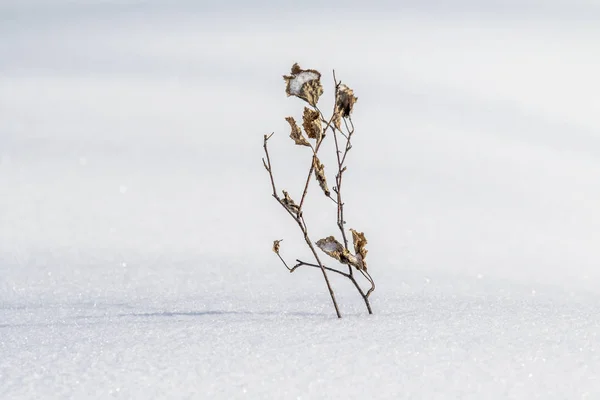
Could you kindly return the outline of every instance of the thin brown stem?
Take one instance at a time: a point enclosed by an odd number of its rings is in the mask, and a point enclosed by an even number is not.
[[[315,148],[313,150],[313,159],[311,159],[311,164],[301,199],[299,206],[299,213],[301,213],[304,202],[307,195],[309,185],[312,175],[314,171],[314,157],[316,157],[324,138],[326,132],[329,128],[333,121],[334,115],[333,113],[331,117],[322,131],[321,137],[318,141]],[[315,104],[314,109],[320,113],[321,118],[323,119],[323,115]]]
[[[371,288],[369,290],[366,295],[366,297],[369,297],[371,293],[375,290],[375,284],[373,279],[369,273],[365,270],[364,271],[363,275],[369,280],[371,284]]]
[[[307,194],[309,185],[311,178],[312,175],[314,171],[314,161],[312,161],[307,178],[305,184],[304,189],[299,206],[299,213],[301,213],[302,207]],[[316,154],[316,152],[315,152],[313,156],[313,158]],[[318,146],[317,146],[317,152],[318,150]]]
[[[369,299],[368,298],[369,295],[364,293],[364,292],[358,283],[353,275],[350,275],[349,278],[352,282],[363,299],[364,302],[369,314],[373,314]]]
[[[324,266],[325,269],[343,276],[351,280],[357,290],[360,294],[364,301],[367,308],[369,314],[373,314],[370,303],[368,298],[373,289],[373,287],[366,295],[352,274],[346,273],[336,269]],[[320,268],[320,266],[315,264],[305,262],[301,260],[297,259],[297,264],[289,270],[291,274],[293,272],[297,269],[302,266],[307,266],[315,268]]]
[[[343,176],[346,169],[345,163],[348,154],[352,147],[351,139],[355,129],[350,116],[342,119],[348,135],[334,125],[329,124],[334,140],[338,170],[336,176],[336,185],[334,189],[337,199],[335,202],[337,206],[337,225],[341,233],[344,244],[344,248],[349,251],[348,240],[345,229],[344,208],[344,203],[342,197],[342,192]],[[347,276],[350,278],[362,297],[370,314],[372,313],[368,297],[375,290],[375,285],[373,280],[367,272],[362,274],[372,286],[366,295],[354,277],[352,266],[348,265],[348,272]],[[336,89],[336,95],[334,109],[334,116],[336,111],[338,89],[341,84],[336,78],[334,70],[333,76]],[[337,135],[338,133],[347,140],[342,150]],[[321,119],[325,121],[321,111],[317,109],[321,114]]]
[[[264,157],[263,160],[263,164],[269,173],[271,183],[273,192],[273,196],[277,197],[276,189],[272,172],[272,170],[270,158],[267,148],[267,144],[268,140],[272,137],[274,133],[269,134],[271,135],[264,135],[264,139],[263,146],[267,159],[267,163],[265,163]]]
[[[328,290],[338,318],[341,318],[341,314],[336,300],[334,292],[327,275],[326,270],[319,257],[309,237],[308,232],[304,218],[300,209],[295,216],[277,195],[276,187],[272,171],[272,166],[268,150],[267,142],[273,134],[266,136],[265,134],[263,146],[267,159],[266,164],[263,158],[263,163],[269,174],[271,181],[273,192],[273,196],[278,202],[288,213],[295,220],[303,234],[303,236],[323,274]],[[290,269],[285,262],[284,265]],[[278,257],[283,261],[282,256]]]
[[[319,265],[305,262],[297,259],[297,264],[289,270],[291,271],[289,272],[293,272],[298,268],[302,266],[308,266],[316,268],[321,268]],[[337,273],[346,277],[349,277],[349,275],[339,270],[330,267],[322,266],[327,270],[336,273]]]
[[[342,197],[342,192],[343,176],[346,169],[345,162],[348,154],[352,147],[351,140],[354,130],[354,125],[350,117],[343,118],[345,128],[348,133],[347,136],[342,130],[332,126],[331,130],[333,134],[337,160],[338,164],[338,171],[336,175],[336,185],[335,190],[337,197],[337,224],[343,239],[345,249],[349,251],[348,245],[348,241],[345,229],[344,208],[344,203]],[[371,286],[368,292],[365,294],[353,275],[353,270],[351,266],[348,266],[348,276],[351,280],[361,295],[370,314],[373,314],[368,297],[375,289],[374,281],[368,272],[361,270],[362,275],[367,279]],[[337,133],[339,132],[346,140],[343,152],[341,151]]]
[[[305,222],[304,217],[300,215],[297,219],[297,222],[303,232],[305,241],[310,249],[314,257],[321,269],[323,276],[325,280],[335,309],[337,314],[338,318],[341,318],[341,314],[336,300],[335,295],[326,272],[325,268],[318,255],[308,235]]]
[[[278,252],[276,253],[279,258],[287,269],[291,271],[292,270],[287,264],[280,254]]]
[[[344,225],[345,224],[344,217],[344,204],[342,198],[342,192],[343,174],[346,169],[344,166],[346,155],[348,151],[348,147],[346,144],[346,149],[342,157],[341,152],[339,149],[339,142],[337,136],[337,132],[334,128],[333,133],[337,159],[338,163],[338,171],[336,175],[336,186],[335,190],[337,197],[337,225],[342,235],[343,240],[345,249],[348,250],[348,241]]]

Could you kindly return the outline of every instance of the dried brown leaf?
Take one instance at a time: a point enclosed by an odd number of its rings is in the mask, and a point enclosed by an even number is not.
[[[348,260],[344,263],[347,264],[351,265],[360,270],[365,269],[366,269],[366,267],[363,262],[363,260],[359,257],[361,256],[356,256],[350,253],[349,251],[345,250],[345,254],[344,255],[346,260]]]
[[[357,257],[344,248],[345,247],[332,236],[316,241],[316,245],[324,252],[331,257],[337,260],[342,264],[351,265],[358,269],[363,269],[362,261]]]
[[[282,190],[284,197],[282,200],[282,202],[287,209],[296,214],[300,211],[299,206],[295,204],[295,203],[291,197],[290,197],[288,192],[284,190]]]
[[[286,117],[285,119],[289,124],[291,128],[291,131],[290,136],[294,141],[296,145],[310,146],[310,144],[306,139],[302,133],[301,129],[297,124],[294,118],[292,117]]]
[[[273,245],[273,252],[276,252],[274,253],[279,254],[280,246],[280,242],[284,240],[282,239],[280,240],[274,240]]]
[[[305,106],[303,116],[303,127],[305,131],[310,139],[315,139],[320,140],[323,133],[321,120],[319,111],[312,110]]]
[[[286,83],[286,94],[289,96],[296,96],[306,101],[313,106],[315,106],[323,92],[323,89],[320,80],[321,75],[318,71],[310,69],[308,70],[303,70],[296,62],[292,67],[290,76],[284,75],[283,77]]]
[[[358,268],[367,270],[365,258],[368,252],[366,248],[367,240],[363,232],[358,232],[354,229],[350,229],[353,237],[353,243],[355,252],[363,268]]]
[[[307,82],[303,85],[302,96],[301,98],[305,99],[311,106],[316,106],[320,97],[323,93],[323,88],[319,80],[314,79]]]
[[[336,105],[334,115],[334,124],[336,128],[341,129],[341,119],[349,117],[353,110],[354,105],[357,100],[352,89],[343,84],[341,84],[338,89],[337,94]]]
[[[338,95],[336,104],[336,108],[339,109],[341,116],[345,118],[349,116],[352,112],[354,104],[357,100],[352,89],[341,83],[338,90]]]
[[[313,164],[315,173],[315,177],[324,193],[328,198],[330,195],[330,191],[328,188],[326,179],[324,171],[324,166],[320,161],[317,156],[313,156]]]
[[[321,250],[331,257],[341,262],[342,262],[342,257],[345,249],[342,244],[337,241],[332,235],[328,237],[323,239],[317,240],[316,244]]]

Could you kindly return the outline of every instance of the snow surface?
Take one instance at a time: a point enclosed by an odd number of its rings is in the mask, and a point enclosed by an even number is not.
[[[169,398],[593,399],[600,398],[600,247],[600,75],[600,8],[593,1],[431,1],[331,2],[321,10],[317,1],[285,5],[264,0],[251,5],[236,2],[11,0],[0,3],[0,399]],[[284,115],[302,116],[302,101],[285,96],[283,79],[294,61],[323,73],[323,110],[331,107],[331,68],[359,97],[355,110],[356,135],[345,182],[348,226],[364,232],[369,240],[369,269],[378,286],[372,298],[375,315],[369,317],[351,284],[339,276],[330,276],[345,319],[336,320],[320,272],[303,268],[290,275],[271,251],[272,240],[284,238],[280,253],[289,260],[310,259],[295,225],[270,196],[270,184],[261,163],[263,134],[273,132],[271,151],[278,186],[298,198],[310,157],[291,144]],[[315,190],[305,212],[313,240],[336,234],[331,205]],[[322,157],[327,174],[333,158]]]

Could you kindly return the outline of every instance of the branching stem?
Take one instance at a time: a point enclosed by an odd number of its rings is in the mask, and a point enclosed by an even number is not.
[[[270,176],[273,192],[273,196],[278,202],[296,222],[302,232],[303,236],[322,272],[333,304],[338,318],[341,318],[341,314],[335,296],[334,292],[327,275],[326,270],[319,257],[309,237],[305,221],[300,210],[296,215],[286,206],[278,195],[272,171],[272,167],[267,144],[272,134],[268,136],[265,134],[263,146],[267,160],[266,164],[263,158],[263,163]],[[290,269],[282,258],[278,253],[278,255],[286,267]]]
[[[340,91],[341,81],[338,81],[333,70],[333,78],[335,86],[335,96],[332,115],[327,120],[317,105],[311,103],[314,110],[318,112],[320,121],[325,124],[314,146],[310,144],[312,152],[311,164],[298,207],[292,202],[285,191],[283,199],[278,195],[272,169],[272,166],[267,144],[273,134],[265,135],[263,145],[266,158],[263,158],[263,165],[269,174],[272,190],[272,195],[294,220],[300,229],[304,239],[316,262],[312,263],[297,259],[295,264],[291,269],[279,252],[279,240],[274,245],[274,250],[286,268],[292,273],[303,265],[321,270],[332,300],[337,316],[341,318],[339,309],[327,272],[331,272],[350,279],[364,301],[369,314],[372,314],[369,297],[375,289],[375,283],[365,268],[359,269],[356,264],[349,265],[347,257],[342,263],[348,264],[348,272],[325,266],[320,259],[313,243],[309,236],[306,222],[302,212],[311,179],[315,169],[317,156],[327,132],[331,130],[334,140],[337,163],[337,171],[333,190],[336,194],[335,198],[328,193],[327,197],[336,204],[337,212],[337,225],[343,240],[344,251],[350,253],[348,239],[345,228],[344,211],[344,203],[342,198],[343,176],[347,169],[345,164],[347,156],[352,147],[351,140],[355,129],[352,120],[349,116],[354,99],[349,107],[347,103],[348,93],[345,87]],[[366,293],[359,284],[353,270],[353,265],[357,267],[363,277],[370,283],[371,287]],[[292,73],[299,68],[296,64],[292,69]],[[339,135],[345,139],[345,143],[341,143]],[[340,125],[342,120],[346,133]],[[321,180],[321,175],[316,178]]]

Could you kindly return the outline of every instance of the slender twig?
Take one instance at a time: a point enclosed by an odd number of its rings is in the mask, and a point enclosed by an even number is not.
[[[309,185],[312,175],[314,171],[314,160],[311,164],[304,188],[304,189],[299,206],[299,213],[300,213],[306,197],[308,190]],[[317,152],[318,150],[318,146],[317,146]]]
[[[302,266],[308,266],[318,268],[322,268],[319,265],[305,262],[297,259],[297,264],[293,267],[290,269],[290,273],[294,272],[296,269]],[[349,275],[339,270],[329,267],[323,266],[326,270],[337,273],[346,277],[349,277]]]
[[[369,314],[373,314],[370,303],[368,297],[370,293],[365,294],[353,275],[350,275],[349,278],[355,286],[358,291],[363,299],[367,308]]]
[[[347,168],[345,167],[346,158],[352,147],[351,140],[355,130],[354,125],[350,117],[343,117],[344,126],[348,134],[344,133],[343,130],[332,124],[328,124],[334,138],[335,149],[338,169],[336,176],[336,185],[333,189],[336,194],[337,216],[337,225],[341,233],[344,244],[344,248],[349,251],[348,239],[345,228],[344,209],[344,203],[342,197],[342,191],[343,175]],[[365,301],[369,313],[372,313],[368,297],[375,289],[374,281],[366,271],[361,270],[362,274],[372,286],[366,294],[365,294],[354,277],[352,266],[348,265],[348,273],[346,274],[352,281]],[[333,75],[336,91],[334,106],[334,116],[337,111],[336,109],[338,98],[338,91],[341,84],[337,79],[334,70]],[[346,139],[342,152],[338,137],[338,133]],[[320,113],[322,121],[327,121],[321,112],[317,107],[316,109]]]
[[[292,270],[287,264],[280,254],[278,252],[276,253],[277,255],[280,259],[286,268],[291,271]]]
[[[263,158],[263,163],[269,174],[271,181],[273,192],[273,196],[293,218],[301,229],[303,236],[322,272],[328,289],[338,318],[341,318],[341,314],[331,285],[325,269],[309,237],[305,221],[300,210],[295,216],[277,194],[276,187],[272,171],[272,166],[268,150],[267,142],[273,134],[266,136],[265,134],[263,146],[266,156],[268,162],[265,163]],[[287,268],[287,264],[284,261],[284,263]]]
[[[352,147],[351,140],[355,130],[354,125],[350,117],[343,118],[345,128],[348,133],[347,135],[341,130],[332,125],[331,129],[334,137],[334,141],[336,152],[336,156],[338,164],[338,172],[336,175],[336,186],[335,191],[337,195],[337,224],[343,239],[345,249],[349,251],[347,235],[345,230],[344,209],[345,204],[342,199],[342,190],[343,176],[346,169],[345,162],[348,154]],[[359,270],[365,278],[370,283],[371,287],[366,294],[361,289],[353,275],[353,269],[349,265],[349,276],[363,298],[370,315],[372,312],[368,298],[375,289],[375,284],[369,273],[365,270]],[[340,149],[340,143],[337,135],[338,131],[346,140],[343,152]],[[339,83],[336,82],[336,87],[339,87]]]
[[[303,204],[307,194],[310,181],[315,168],[314,163],[314,157],[316,157],[319,150],[323,141],[326,132],[332,124],[335,114],[333,112],[331,117],[322,131],[321,137],[318,141],[314,150],[313,148],[313,159],[311,159],[311,164],[301,199],[299,206],[299,213],[301,212]],[[320,113],[321,118],[323,119],[323,115],[315,104],[314,109]],[[337,98],[337,89],[336,91],[336,100]]]
[[[369,281],[370,281],[372,286],[371,287],[368,292],[367,291],[366,297],[369,297],[371,293],[375,290],[375,284],[373,279],[369,273],[365,270],[364,273]]]
[[[264,158],[263,159],[263,164],[269,173],[270,177],[270,180],[272,185],[273,195],[277,198],[276,188],[275,186],[274,179],[272,173],[271,163],[269,154],[267,150],[267,141],[273,136],[274,132],[269,135],[264,135],[264,140],[263,147],[267,158],[268,164],[266,164]]]
[[[368,298],[370,294],[374,289],[374,285],[366,295],[356,280],[353,275],[346,273],[336,269],[324,266],[325,269],[329,271],[334,272],[343,276],[351,280],[354,285],[359,292],[364,301],[367,308],[369,314],[372,314],[372,310]],[[294,272],[298,268],[302,266],[308,266],[316,268],[320,268],[320,266],[315,264],[305,262],[297,259],[297,264],[290,269],[290,273]]]
[[[338,165],[338,171],[336,175],[336,185],[335,190],[337,197],[337,225],[341,232],[344,243],[344,247],[348,250],[348,242],[343,224],[343,207],[344,205],[342,201],[341,193],[342,177],[343,173],[342,168],[343,162],[340,154],[339,145],[337,137],[336,130],[332,128],[333,132],[334,140]]]
[[[368,292],[367,291],[366,297],[369,297],[371,293],[375,290],[375,285],[374,281],[370,275],[365,269],[361,270],[360,271],[365,278],[370,282],[371,286],[371,287]]]

